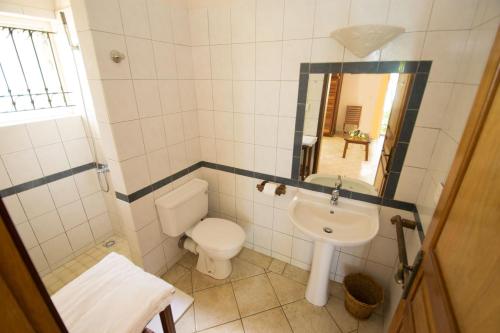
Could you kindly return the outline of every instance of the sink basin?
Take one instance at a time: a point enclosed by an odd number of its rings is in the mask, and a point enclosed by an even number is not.
[[[316,240],[319,240],[332,243],[333,245],[345,247],[361,245],[368,242],[376,236],[379,226],[379,218],[378,210],[376,206],[348,199],[340,198],[336,206],[330,206],[330,196],[326,195],[299,192],[291,202],[288,211],[293,224],[304,233]],[[330,208],[333,208],[333,213],[330,212]]]
[[[314,239],[314,251],[311,271],[306,292],[306,299],[311,303],[318,306],[326,305],[328,298],[328,289],[331,261],[336,246],[346,247],[362,245],[373,239],[379,230],[379,212],[377,206],[370,204],[343,198],[339,198],[337,205],[331,206],[329,195],[307,191],[299,191],[289,205],[288,214],[294,226],[307,235]]]

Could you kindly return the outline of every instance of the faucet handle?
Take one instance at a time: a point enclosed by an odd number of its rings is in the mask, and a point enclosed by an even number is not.
[[[340,189],[342,185],[342,180],[340,175],[338,175],[338,179],[335,181],[334,186],[336,189]]]

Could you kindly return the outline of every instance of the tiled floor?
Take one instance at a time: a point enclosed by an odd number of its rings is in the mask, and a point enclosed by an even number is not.
[[[107,240],[91,248],[84,253],[78,256],[51,272],[43,276],[42,280],[46,288],[51,295],[85,271],[94,265],[110,252],[116,252],[130,258],[130,253],[127,241],[117,236],[113,236]],[[109,240],[114,240],[115,244],[108,248],[103,245]]]
[[[318,168],[318,173],[338,174],[352,178],[359,179],[373,185],[375,177],[381,150],[384,139],[382,136],[377,140],[372,141],[369,146],[369,152],[368,161],[365,161],[365,150],[364,145],[353,144],[349,144],[345,159],[342,157],[344,146],[344,141],[342,137],[323,137],[321,147],[320,158]]]
[[[181,317],[176,325],[178,333],[193,332],[245,332],[249,333],[260,332],[326,332],[333,333],[342,332],[375,333],[382,332],[383,320],[381,316],[374,314],[368,321],[358,321],[345,311],[343,300],[343,290],[340,284],[331,281],[330,290],[331,297],[325,307],[316,307],[307,302],[304,297],[308,276],[308,272],[245,248],[233,261],[233,271],[230,277],[224,280],[216,280],[200,273],[195,269],[196,257],[189,252],[163,276],[166,281],[194,297],[194,305]]]

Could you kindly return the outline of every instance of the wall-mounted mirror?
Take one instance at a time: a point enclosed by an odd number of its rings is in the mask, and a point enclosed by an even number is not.
[[[381,197],[393,198],[418,109],[427,78],[425,74],[418,72],[418,64],[409,62],[401,62],[399,67],[380,69],[389,63],[380,62],[369,68],[366,63],[336,64],[322,64],[315,69],[301,74],[299,93],[298,118],[296,132],[296,155],[295,177],[302,181],[332,188],[341,181],[343,190]],[[300,111],[304,114],[303,118],[299,117]],[[331,70],[338,65],[339,70]],[[364,71],[363,66],[370,70]]]

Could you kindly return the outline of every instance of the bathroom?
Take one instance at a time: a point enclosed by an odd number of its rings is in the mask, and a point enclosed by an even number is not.
[[[24,259],[39,293],[50,310],[59,332],[65,327],[50,300],[113,251],[176,289],[171,306],[176,332],[407,332],[395,328],[408,292],[394,278],[402,272],[405,287],[410,270],[401,266],[401,235],[406,248],[407,266],[420,262],[421,250],[435,245],[436,220],[457,176],[457,161],[467,154],[457,154],[471,138],[475,117],[470,116],[485,97],[489,59],[498,54],[499,0],[87,0],[0,0],[0,191],[2,219]],[[400,73],[413,77],[409,99],[402,111],[401,130],[394,143],[394,155],[387,167],[383,191],[367,194],[333,183],[330,187],[301,179],[305,104],[313,76]],[[348,206],[367,210],[377,227],[363,242],[328,245],[328,258],[320,267],[315,238],[296,222],[293,207],[307,201],[322,200],[334,212]],[[344,308],[343,278],[357,272],[371,277],[383,291],[384,299],[367,320],[357,320]],[[198,237],[215,238],[215,247],[235,243],[235,251],[214,270],[200,267]],[[187,228],[172,230],[168,221],[184,219],[169,210],[189,192],[189,185],[196,189],[198,203],[188,200],[185,214],[207,227],[201,234]],[[396,34],[366,51],[356,42],[352,28],[374,25]],[[309,288],[310,276],[323,273],[321,302]],[[464,332],[474,331],[459,318],[460,307],[451,296],[456,324]],[[390,220],[399,214],[403,221],[416,221],[416,228],[398,229]],[[483,333],[500,329],[498,318],[486,318]],[[163,317],[156,316],[147,327],[161,333]],[[498,151],[491,151],[490,163],[498,166]],[[362,148],[350,144],[347,156]],[[498,301],[491,301],[489,309],[499,309]],[[375,40],[364,30],[365,43]],[[214,263],[205,251],[206,262]],[[489,233],[498,235],[498,226]]]

